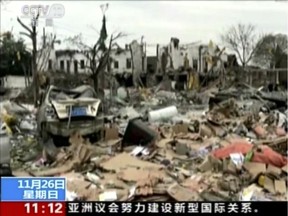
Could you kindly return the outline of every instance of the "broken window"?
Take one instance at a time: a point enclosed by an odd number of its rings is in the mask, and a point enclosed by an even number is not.
[[[114,61],[114,68],[117,68],[115,69],[119,68],[119,62],[118,61]]]
[[[53,60],[49,59],[48,66],[48,70],[52,70],[52,61]]]
[[[50,91],[49,96],[49,100],[63,100],[70,99],[74,97],[75,97],[76,93],[74,92],[67,91],[58,89],[54,89]]]
[[[61,60],[60,63],[60,69],[63,70],[64,70],[64,60]]]
[[[145,57],[143,55],[142,60],[142,71],[146,70],[145,69],[145,65],[146,61],[145,63]]]
[[[88,90],[85,90],[78,96],[81,97],[96,98],[96,95],[94,91],[90,89],[86,89]]]
[[[130,58],[127,58],[126,61],[126,68],[129,69],[132,67],[132,63]]]
[[[77,74],[78,72],[78,61],[76,60],[74,60],[74,73]]]
[[[209,62],[205,61],[204,66],[204,72],[207,73],[208,71],[208,63]]]
[[[174,48],[178,49],[179,48],[179,44],[180,40],[177,38],[171,38],[171,40],[173,43]]]
[[[66,61],[67,67],[67,73],[70,73],[70,61],[68,60]]]
[[[84,98],[96,98],[96,94],[92,89],[88,88],[84,89],[81,91],[76,91],[65,89],[56,89],[56,88],[51,90],[48,97],[50,101],[53,100],[63,100],[79,98],[83,97]]]
[[[85,67],[85,62],[86,61],[82,60],[80,62],[81,69],[84,69]]]
[[[192,64],[193,69],[197,70],[198,68],[198,60],[197,59],[193,59],[193,66]]]
[[[147,67],[147,71],[150,73],[154,73],[155,71],[152,64],[148,64]]]

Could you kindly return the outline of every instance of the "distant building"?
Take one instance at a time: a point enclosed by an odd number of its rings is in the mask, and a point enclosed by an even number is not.
[[[212,56],[217,56],[220,51],[219,47],[212,44],[211,41],[209,45],[205,45],[198,42],[182,45],[180,43],[179,39],[175,38],[171,38],[170,43],[165,46],[161,46],[157,45],[157,73],[162,73],[165,66],[165,71],[174,70],[178,70],[182,68],[190,68],[200,73],[204,73],[210,70],[212,66]],[[228,55],[223,53],[219,56],[224,63],[228,61]],[[220,61],[217,61],[216,68],[220,66]]]
[[[63,50],[57,50],[53,49],[49,50],[38,51],[38,62],[44,62],[39,64],[38,65],[38,70],[43,71],[64,71],[71,74],[83,73],[87,73],[90,71],[89,66],[90,62],[84,52],[88,51],[70,50],[69,49]],[[134,50],[133,57],[129,45],[126,45],[125,49],[123,49],[119,46],[111,51],[110,57],[112,58],[111,65],[111,70],[113,74],[122,74],[127,73],[132,75],[133,70],[141,73],[146,71],[146,55],[143,44],[139,44],[136,40],[131,43],[132,46],[134,43],[133,52]],[[96,59],[96,64],[98,63]],[[138,66],[140,63],[140,67]]]
[[[155,73],[157,69],[157,56],[148,56],[147,59],[147,72],[150,73]]]
[[[111,69],[115,74],[124,73],[132,73],[132,65],[131,52],[128,45],[127,46],[126,44],[125,49],[123,49],[120,47],[111,51],[111,56],[112,60],[111,65]]]
[[[55,52],[56,60],[56,69],[60,71],[66,71],[67,73],[74,74],[83,73],[87,73],[89,70],[87,66],[89,65],[89,62],[87,58],[83,52],[76,50],[58,50]],[[48,70],[52,68],[54,63],[50,58],[49,63],[50,61],[49,65]]]

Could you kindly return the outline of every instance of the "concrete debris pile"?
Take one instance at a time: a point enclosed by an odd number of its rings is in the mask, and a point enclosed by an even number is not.
[[[57,86],[60,88],[74,88],[80,85],[87,84],[92,84],[91,80],[88,75],[83,74],[80,76],[74,74],[70,74],[58,72],[47,72],[47,73],[39,75],[39,82],[40,86],[45,86],[49,84],[52,84]],[[33,90],[32,85],[30,85],[17,95],[15,96],[15,100],[20,101],[23,103],[33,103]]]
[[[24,163],[20,170],[14,166],[13,175],[18,176],[65,176],[68,182],[69,200],[108,201],[174,201],[234,201],[238,200],[247,201],[256,200],[260,201],[287,200],[287,115],[284,114],[287,109],[287,102],[283,104],[283,98],[269,98],[265,92],[242,86],[241,89],[207,91],[201,94],[208,96],[209,101],[204,99],[200,106],[195,103],[195,95],[185,93],[178,97],[172,92],[156,93],[154,89],[129,93],[130,100],[127,107],[110,107],[111,115],[107,115],[104,136],[102,140],[92,144],[89,140],[82,137],[76,132],[69,138],[70,146],[58,148],[57,154],[51,159],[43,157],[34,159]],[[19,152],[11,157],[24,159],[25,155],[31,155],[22,148],[34,149],[32,142],[21,141],[21,145],[13,145]],[[22,132],[28,128],[22,124]]]
[[[41,147],[38,143],[37,138],[38,135],[36,129],[36,120],[35,111],[31,105],[22,105],[15,102],[6,100],[1,102],[0,108],[1,112],[1,126],[4,130],[5,127],[5,139],[9,139],[12,148],[11,153],[11,164],[13,169],[24,169],[27,167],[31,167],[31,160],[33,160],[39,156],[39,152],[42,152]],[[2,138],[1,136],[1,149],[3,150],[4,142],[2,142],[4,138],[4,133]]]

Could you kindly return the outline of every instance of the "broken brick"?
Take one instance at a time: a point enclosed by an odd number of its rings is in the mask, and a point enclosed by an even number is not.
[[[284,180],[275,180],[275,189],[276,193],[283,194],[285,194],[287,192],[286,183]]]
[[[175,200],[180,201],[191,201],[195,200],[195,193],[193,193],[193,191],[188,189],[181,186],[176,183],[169,187],[167,191],[169,195],[175,199]]]
[[[262,174],[266,172],[266,165],[262,163],[250,162],[245,162],[244,165],[243,165],[246,170],[251,174],[252,178],[253,179],[257,178],[260,174]]]
[[[264,188],[268,191],[273,194],[275,194],[275,190],[274,181],[270,178],[266,176],[265,177],[264,184]]]
[[[260,125],[256,125],[253,129],[253,130],[258,137],[261,138],[265,138],[267,134],[267,131]]]
[[[186,134],[188,133],[189,125],[185,124],[177,124],[173,126],[173,131],[176,135],[177,134],[181,133]]]
[[[281,169],[269,164],[266,172],[277,176],[281,176],[280,175],[282,171]]]
[[[288,163],[286,166],[282,167],[282,171],[287,174],[288,172]]]
[[[105,141],[118,139],[119,137],[119,133],[117,128],[116,127],[113,127],[109,128],[105,128],[105,139],[104,139]]]
[[[287,133],[286,132],[283,128],[277,127],[275,131],[276,135],[279,136],[285,136]]]

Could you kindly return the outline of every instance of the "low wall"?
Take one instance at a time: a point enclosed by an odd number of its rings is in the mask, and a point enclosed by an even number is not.
[[[253,70],[237,71],[236,77],[237,75],[238,79],[238,80],[242,81],[252,86],[258,87],[269,84],[275,84],[277,83],[285,87],[287,87],[287,76],[288,70],[286,69],[273,69],[269,70],[257,69],[251,69]]]
[[[22,89],[23,87],[23,90],[26,86],[25,85],[25,80],[24,76],[7,76],[5,77],[4,78],[4,87],[9,89],[14,88],[18,88]],[[32,78],[29,79],[32,80]]]

